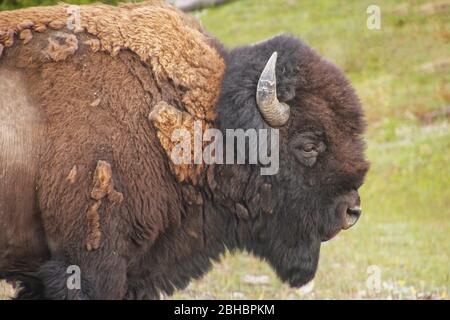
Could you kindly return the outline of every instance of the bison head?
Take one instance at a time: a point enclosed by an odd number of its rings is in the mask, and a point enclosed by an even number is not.
[[[350,228],[358,219],[361,213],[358,191],[369,167],[364,158],[364,144],[362,137],[365,126],[362,109],[353,89],[341,71],[299,40],[291,36],[281,35],[259,44],[234,49],[226,54],[226,67],[218,109],[218,125],[221,130],[279,128],[279,170],[277,174],[248,181],[253,192],[249,199],[256,197],[269,209],[244,223],[247,234],[242,244],[244,248],[267,260],[274,267],[281,279],[294,286],[300,286],[311,280],[316,272],[321,242],[329,240],[341,230]],[[252,201],[245,203],[251,211]]]

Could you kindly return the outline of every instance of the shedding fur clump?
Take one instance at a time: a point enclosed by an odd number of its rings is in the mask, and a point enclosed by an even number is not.
[[[67,177],[67,180],[72,184],[74,184],[76,182],[76,178],[78,173],[78,170],[76,165],[75,164],[69,173]]]
[[[86,247],[88,251],[97,250],[101,244],[101,234],[100,215],[99,210],[102,204],[102,199],[107,198],[111,204],[120,204],[123,200],[123,194],[115,190],[111,166],[107,161],[98,161],[93,180],[93,188],[90,195],[91,199],[96,201],[89,206],[87,213],[88,232]]]
[[[23,42],[25,44],[29,43],[32,40],[33,36],[33,35],[30,29],[23,29],[20,34],[20,38]]]
[[[55,61],[63,61],[68,57],[74,54],[78,48],[78,41],[75,35],[71,34],[63,33],[59,32],[54,34],[48,38],[48,45],[44,52],[48,57]]]
[[[171,160],[173,150],[175,145],[183,139],[190,139],[192,147],[194,144],[194,124],[195,118],[187,112],[183,112],[163,101],[160,101],[153,109],[149,116],[150,121],[152,121],[157,129],[157,134],[162,146]],[[204,168],[204,164],[176,164],[172,161],[170,161],[171,169],[181,183],[188,181],[193,183],[194,185],[198,183],[200,175]],[[179,133],[189,133],[189,137],[184,137],[179,136],[175,139],[171,139],[177,129]],[[212,127],[206,121],[202,121],[202,130]],[[191,159],[193,159],[193,148],[191,148]]]
[[[96,169],[94,175],[94,183],[93,188],[91,192],[91,198],[95,200],[100,200],[106,197],[113,203],[120,204],[123,200],[123,194],[115,190],[114,185],[114,181],[112,175],[112,171],[111,166],[108,162],[104,161],[98,161]]]
[[[90,206],[87,212],[87,217],[88,231],[86,243],[86,247],[88,251],[96,250],[100,247],[101,241],[101,232],[100,219],[100,215],[98,211],[101,205],[101,201],[96,201]]]

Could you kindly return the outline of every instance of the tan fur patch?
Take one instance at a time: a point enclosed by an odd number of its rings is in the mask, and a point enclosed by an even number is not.
[[[33,36],[32,31],[28,29],[25,29],[21,31],[20,35],[20,39],[23,40],[23,43],[26,44],[30,42],[32,40]]]
[[[94,173],[93,182],[93,188],[90,195],[91,199],[95,200],[95,202],[91,204],[87,212],[88,233],[86,247],[88,251],[97,250],[101,244],[101,236],[100,215],[98,211],[102,203],[102,199],[107,198],[112,204],[120,204],[123,200],[123,194],[114,189],[114,183],[111,166],[107,161],[98,161],[96,169]]]
[[[67,177],[67,180],[72,184],[74,184],[76,181],[77,174],[78,172],[77,167],[75,164],[69,173]]]
[[[99,106],[101,102],[101,98],[98,98],[91,103],[90,104],[91,107],[95,107]]]
[[[55,61],[61,61],[74,54],[78,48],[78,41],[75,35],[71,34],[64,33],[58,32],[60,33],[55,34],[48,38],[48,47],[44,50],[44,54],[50,58]]]
[[[88,251],[96,250],[100,247],[101,241],[101,237],[100,216],[98,210],[100,208],[102,201],[98,200],[91,205],[87,213],[88,231],[86,246]]]
[[[194,145],[194,121],[197,120],[188,113],[183,112],[161,100],[154,108],[150,114],[149,118],[158,130],[158,137],[163,147],[170,159],[172,155],[172,151],[177,142],[172,141],[172,135],[175,130],[180,129],[184,129],[190,133],[191,145]],[[171,169],[181,182],[188,181],[193,183],[194,185],[198,183],[199,177],[204,168],[203,164],[199,165],[193,164],[175,164],[171,161]],[[202,127],[203,131],[211,127],[206,121],[202,121]],[[193,147],[192,149],[192,160],[193,158]]]
[[[122,193],[118,192],[114,189],[114,181],[112,175],[112,171],[111,166],[108,162],[104,161],[98,161],[96,169],[94,175],[94,183],[93,188],[91,192],[91,198],[95,200],[100,200],[107,197],[111,202],[120,204],[123,200],[123,196]]]

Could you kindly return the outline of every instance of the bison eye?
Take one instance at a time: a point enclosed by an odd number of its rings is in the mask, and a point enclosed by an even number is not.
[[[293,152],[298,161],[303,164],[310,167],[314,165],[316,161],[319,151],[316,145],[312,143],[308,143],[304,144],[300,144],[294,147]]]
[[[316,145],[311,143],[309,143],[301,146],[300,150],[299,150],[301,155],[297,154],[297,158],[304,164],[308,166],[313,166],[316,161],[317,157],[319,153],[318,149]]]
[[[311,167],[315,164],[320,153],[325,150],[325,146],[323,142],[319,140],[317,136],[316,136],[311,133],[303,133],[291,139],[290,145],[291,151],[299,162],[306,166]]]
[[[309,144],[306,144],[302,146],[302,150],[306,153],[310,154],[314,154],[314,152],[317,152],[317,149],[315,145],[311,143],[307,143]]]

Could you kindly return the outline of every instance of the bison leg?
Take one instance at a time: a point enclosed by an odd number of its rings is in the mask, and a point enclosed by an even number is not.
[[[80,261],[77,265],[76,259],[72,258],[70,263],[61,259],[49,260],[36,272],[24,274],[16,278],[21,284],[15,299],[22,300],[35,300],[39,299],[60,300],[114,299],[123,299],[125,295],[126,271],[125,264],[122,259],[115,257],[109,257],[100,252],[100,254],[91,254],[78,256]]]
[[[59,260],[51,260],[46,263],[31,277],[22,283],[22,287],[19,291],[17,299],[39,299],[62,300],[113,299],[123,299],[125,293],[126,273],[125,264],[118,258],[105,257],[102,253],[98,254],[86,255],[81,254],[79,263],[74,258],[71,262]]]

